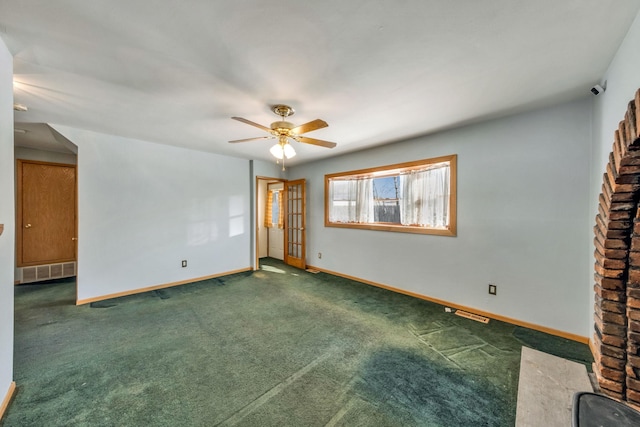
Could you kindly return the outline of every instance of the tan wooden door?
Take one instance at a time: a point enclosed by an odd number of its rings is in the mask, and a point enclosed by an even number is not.
[[[305,235],[306,213],[305,180],[285,181],[284,193],[286,198],[285,201],[285,247],[284,262],[298,268],[304,269],[306,266],[306,244]]]
[[[17,263],[18,267],[76,261],[76,166],[71,165],[18,160],[17,167],[17,228],[16,232],[17,252]]]

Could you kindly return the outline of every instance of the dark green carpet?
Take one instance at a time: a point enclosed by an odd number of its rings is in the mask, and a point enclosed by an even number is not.
[[[15,379],[19,390],[4,419],[3,426],[467,426],[510,426],[514,424],[521,345],[525,345],[590,364],[590,355],[587,346],[492,320],[488,325],[445,313],[442,306],[325,274],[313,274],[291,268],[276,260],[264,259],[261,270],[82,306],[73,306],[75,285],[72,281],[16,287]]]

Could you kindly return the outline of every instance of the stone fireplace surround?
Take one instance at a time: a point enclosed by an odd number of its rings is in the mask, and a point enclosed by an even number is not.
[[[626,401],[640,408],[640,88],[630,103],[624,118],[615,132],[613,147],[603,180],[594,230],[595,236],[595,278],[594,335],[590,342],[595,361],[593,369],[602,392],[612,397]]]

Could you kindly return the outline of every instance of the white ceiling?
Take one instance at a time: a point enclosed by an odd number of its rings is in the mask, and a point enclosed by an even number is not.
[[[334,150],[295,143],[299,155],[287,164],[299,163],[568,100],[588,96],[590,87],[600,80],[639,9],[640,0],[333,0],[311,1],[281,0],[90,0],[0,0],[0,35],[14,56],[14,101],[28,106],[29,112],[15,112],[16,127],[28,128],[29,123],[52,123],[245,158],[269,159],[270,140],[228,145],[227,140],[264,136],[261,130],[230,119],[237,115],[267,126],[278,118],[269,109],[273,103],[287,103],[297,111],[290,121],[299,124],[321,117],[330,126],[306,135],[339,143]],[[17,144],[29,135],[16,133]]]

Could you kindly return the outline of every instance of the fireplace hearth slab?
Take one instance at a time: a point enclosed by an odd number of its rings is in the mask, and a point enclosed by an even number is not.
[[[516,427],[535,427],[542,426],[549,427],[560,426],[565,427],[571,425],[572,417],[572,399],[576,392],[593,391],[587,371],[584,365],[526,347],[522,347],[516,415]]]

